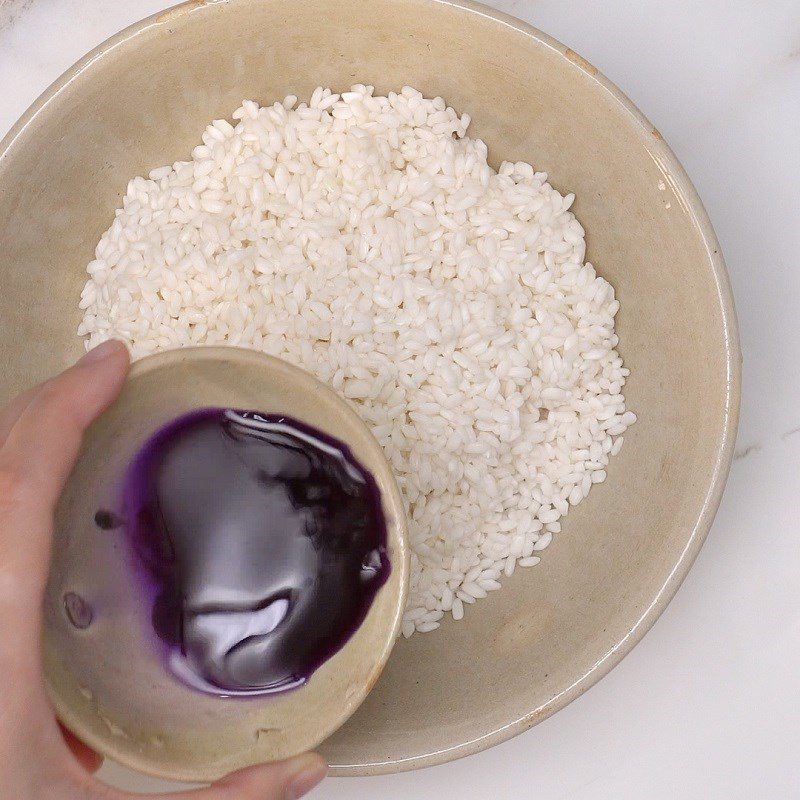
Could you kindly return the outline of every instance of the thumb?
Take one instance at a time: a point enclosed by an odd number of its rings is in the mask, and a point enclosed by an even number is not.
[[[86,428],[117,396],[127,375],[129,359],[125,345],[118,341],[109,340],[90,351],[71,368],[13,401],[3,413],[0,428],[4,438],[0,442],[0,465],[30,490],[39,505],[54,505],[77,455],[82,436]]]
[[[0,575],[7,588],[14,586],[13,594],[26,601],[29,611],[38,604],[48,573],[53,510],[77,455],[84,430],[116,397],[124,382],[128,368],[128,353],[121,342],[108,342],[87,353],[76,365],[37,388],[20,396],[0,414],[0,511]],[[25,617],[25,625],[31,636],[38,636],[38,629]]]
[[[245,769],[231,774],[211,788],[222,792],[219,800],[288,800],[297,800],[305,795],[321,782],[327,773],[327,764],[318,754],[308,753],[289,760]]]
[[[321,757],[314,753],[307,753],[288,760],[248,768],[232,773],[208,788],[158,796],[160,800],[299,800],[321,782],[327,773],[327,765]],[[122,794],[120,800],[142,800],[142,795]]]

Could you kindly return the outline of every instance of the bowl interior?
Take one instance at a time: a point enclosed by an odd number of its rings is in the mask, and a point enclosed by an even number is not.
[[[357,415],[335,393],[304,372],[275,358],[240,348],[200,348],[169,352],[138,361],[117,402],[87,431],[80,457],[58,505],[52,571],[45,602],[45,673],[50,693],[62,718],[82,738],[98,750],[129,765],[164,776],[195,781],[217,779],[231,770],[266,760],[287,757],[314,747],[349,717],[375,683],[395,641],[405,599],[408,571],[408,557],[402,500],[380,446]],[[285,413],[347,443],[356,458],[375,476],[386,521],[391,572],[355,634],[298,689],[277,695],[225,699],[188,688],[168,674],[153,640],[149,604],[143,600],[121,528],[102,529],[93,521],[97,509],[119,509],[122,475],[142,444],[155,430],[186,411],[211,406],[250,408],[269,413]],[[68,621],[63,598],[74,592],[99,611],[86,629],[77,629]]]
[[[495,167],[503,160],[525,160],[548,172],[556,189],[577,194],[574,210],[587,231],[588,257],[617,290],[619,350],[632,373],[624,394],[639,418],[608,470],[608,480],[570,515],[539,566],[505,579],[503,589],[470,609],[464,621],[400,642],[376,687],[352,719],[324,744],[324,752],[341,775],[431,764],[481,749],[538,721],[571,700],[619,660],[663,609],[697,553],[716,508],[730,459],[738,405],[738,347],[729,289],[713,234],[688,179],[660,137],[589,64],[553,41],[480,8],[430,0],[325,0],[190,2],[117,37],[99,58],[88,60],[10,137],[0,161],[0,263],[4,285],[0,306],[3,346],[2,397],[62,367],[80,353],[78,300],[86,266],[131,177],[188,155],[209,119],[228,116],[244,97],[268,103],[291,93],[306,97],[319,84],[341,90],[354,82],[373,83],[381,93],[410,84],[473,115],[471,135],[485,138]]]

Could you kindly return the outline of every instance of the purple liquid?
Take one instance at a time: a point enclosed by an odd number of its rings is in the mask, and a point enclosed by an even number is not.
[[[124,524],[136,558],[152,594],[152,625],[165,646],[169,668],[181,679],[199,689],[221,695],[263,694],[297,687],[346,643],[365,617],[376,594],[389,576],[386,529],[377,484],[344,444],[287,417],[211,407],[182,416],[155,433],[131,463],[124,485]]]

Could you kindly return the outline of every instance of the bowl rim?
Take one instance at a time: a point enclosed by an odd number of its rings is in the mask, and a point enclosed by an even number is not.
[[[738,425],[741,395],[742,355],[733,294],[720,245],[698,193],[680,162],[658,130],[620,89],[588,61],[573,50],[530,24],[473,0],[394,0],[399,3],[423,7],[444,6],[456,12],[479,17],[488,24],[500,26],[527,38],[533,46],[543,47],[570,62],[571,66],[608,95],[639,132],[650,155],[671,178],[671,188],[682,201],[691,223],[700,235],[715,284],[721,317],[726,363],[724,425],[717,445],[713,471],[699,515],[684,548],[666,579],[655,593],[652,600],[623,638],[609,647],[605,654],[578,679],[542,705],[487,733],[454,746],[402,759],[385,759],[362,764],[331,764],[330,775],[356,776],[392,773],[437,765],[476,753],[507,740],[539,723],[567,705],[596,683],[624,658],[654,624],[678,590],[701,549],[720,503],[732,461]],[[134,23],[101,43],[73,65],[43,91],[0,142],[0,173],[5,159],[28,128],[35,124],[39,116],[91,66],[152,28],[173,23],[176,19],[207,7],[245,4],[254,0],[187,0]]]

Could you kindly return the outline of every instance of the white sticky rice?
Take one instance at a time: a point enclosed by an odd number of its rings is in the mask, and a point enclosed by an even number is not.
[[[466,135],[469,118],[409,87],[385,97],[374,96],[372,86],[357,85],[340,95],[319,87],[305,103],[292,96],[267,108],[246,100],[231,118],[210,124],[190,159],[132,179],[113,224],[98,243],[79,305],[85,314],[78,330],[89,348],[112,336],[128,341],[134,357],[188,345],[231,344],[259,349],[305,368],[349,399],[384,447],[405,498],[413,550],[411,587],[403,634],[435,630],[446,612],[461,620],[465,605],[496,591],[517,566],[532,566],[561,528],[561,518],[606,476],[606,467],[636,415],[626,410],[622,389],[628,372],[616,350],[614,289],[585,260],[584,230],[570,211],[574,195],[561,196],[531,164],[503,162],[497,173],[487,163],[487,145]]]

